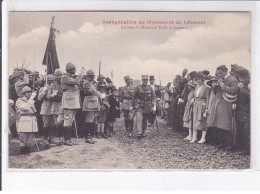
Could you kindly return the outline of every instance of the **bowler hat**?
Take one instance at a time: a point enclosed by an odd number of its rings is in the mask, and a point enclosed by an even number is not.
[[[205,77],[202,72],[197,72],[195,78],[199,78],[204,80],[205,78]]]
[[[210,72],[207,70],[203,70],[202,73],[203,75],[208,76]]]
[[[217,82],[219,80],[215,77],[212,77],[212,78],[206,81],[205,84],[210,88],[212,88],[212,84],[213,82]]]

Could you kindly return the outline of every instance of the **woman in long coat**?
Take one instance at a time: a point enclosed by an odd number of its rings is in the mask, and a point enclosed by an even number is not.
[[[187,140],[191,141],[192,139],[192,112],[193,106],[191,102],[191,101],[194,97],[194,92],[195,86],[192,82],[192,80],[190,80],[187,85],[187,90],[188,88],[189,94],[188,92],[187,102],[185,106],[183,120],[183,127],[184,127],[189,129],[189,133],[187,137],[184,139]]]
[[[193,137],[191,143],[193,143],[197,141],[197,134],[199,130],[202,131],[202,136],[200,141],[197,142],[200,143],[205,143],[206,139],[207,126],[206,119],[206,107],[210,92],[210,90],[204,83],[204,77],[202,73],[198,73],[196,77],[195,81],[197,84],[196,88],[194,92],[193,111]]]

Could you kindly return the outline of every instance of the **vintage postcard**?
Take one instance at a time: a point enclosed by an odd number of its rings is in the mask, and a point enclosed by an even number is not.
[[[89,11],[70,12],[11,11],[8,15],[8,40],[9,118],[8,167],[12,169],[139,169],[250,169],[250,116],[251,18],[250,12],[166,12]]]

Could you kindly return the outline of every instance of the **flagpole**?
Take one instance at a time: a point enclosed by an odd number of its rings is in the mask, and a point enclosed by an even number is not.
[[[47,52],[46,55],[46,87],[47,85],[47,81],[48,67],[48,50],[45,52]]]
[[[33,92],[35,89],[35,52],[34,54],[34,68],[33,81]]]

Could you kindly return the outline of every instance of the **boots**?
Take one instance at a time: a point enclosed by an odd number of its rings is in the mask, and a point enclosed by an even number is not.
[[[71,141],[71,127],[64,127],[65,131],[65,141],[64,145],[71,146],[73,145]]]
[[[53,136],[55,128],[53,127],[51,128],[49,128],[48,135],[48,141],[51,147],[55,146],[56,144],[53,139]]]

